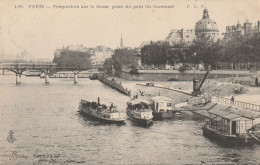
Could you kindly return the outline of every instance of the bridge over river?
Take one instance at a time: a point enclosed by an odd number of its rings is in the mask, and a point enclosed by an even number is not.
[[[71,72],[73,74],[74,80],[75,85],[76,83],[80,72],[85,71],[94,70],[94,71],[90,73],[104,73],[102,72],[98,72],[98,68],[102,68],[102,65],[92,65],[88,67],[61,67],[54,63],[1,63],[0,66],[1,71],[2,69],[2,74],[4,75],[6,70],[15,73],[16,77],[16,84],[21,84],[21,76],[23,73],[23,72],[31,70],[35,70],[39,71],[44,74],[45,82],[47,85],[49,82],[49,76],[54,74],[55,73],[64,72],[61,74],[68,74],[70,78],[71,77],[69,72]],[[64,77],[69,77],[67,76],[66,76]]]

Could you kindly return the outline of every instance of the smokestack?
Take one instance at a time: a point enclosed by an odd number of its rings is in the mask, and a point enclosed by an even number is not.
[[[260,30],[260,22],[259,20],[257,24],[258,26],[257,27],[259,32]]]
[[[98,96],[98,105],[100,105],[100,98]]]

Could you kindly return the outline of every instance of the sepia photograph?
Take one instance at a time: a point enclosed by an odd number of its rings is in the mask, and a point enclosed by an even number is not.
[[[260,164],[260,0],[85,0],[0,0],[0,165],[114,165],[161,165],[221,165]]]

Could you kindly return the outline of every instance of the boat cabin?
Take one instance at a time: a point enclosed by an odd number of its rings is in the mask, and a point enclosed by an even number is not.
[[[248,130],[252,128],[253,124],[253,119],[251,118],[245,117],[241,115],[221,110],[213,109],[208,111],[210,116],[211,122],[210,120],[209,127],[223,134],[230,135],[239,135],[248,133]]]
[[[149,101],[141,99],[138,99],[134,100],[127,102],[127,109],[131,110],[134,116],[141,118],[151,118],[153,117],[152,112],[150,105],[151,103]]]
[[[148,109],[150,108],[150,104],[151,104],[149,101],[141,99],[137,99],[127,102],[127,108],[132,110],[141,109]]]
[[[156,96],[151,98],[153,102],[152,105],[152,107],[153,111],[158,112],[166,112],[170,110],[173,110],[173,106],[172,101],[170,98],[163,96]]]

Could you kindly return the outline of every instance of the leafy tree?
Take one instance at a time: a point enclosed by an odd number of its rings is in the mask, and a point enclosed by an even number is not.
[[[179,63],[179,62],[183,63],[188,61],[187,50],[187,45],[183,42],[179,42],[181,43],[178,43],[173,46],[171,46],[167,53],[167,62],[172,65],[176,64],[174,63]]]
[[[155,65],[166,64],[167,60],[167,57],[170,50],[170,46],[169,43],[165,42],[152,42],[148,45],[145,45],[145,46],[141,48],[141,59],[142,63],[149,65],[153,64]]]
[[[103,67],[106,73],[110,75],[112,74],[112,70],[113,60],[112,58],[107,58],[109,59],[106,59],[103,65]]]
[[[63,50],[60,55],[60,57],[54,57],[53,61],[55,64],[56,62],[58,66],[67,67],[89,67],[91,66],[90,59],[91,55],[89,53],[85,52],[81,52],[69,50]]]
[[[122,65],[130,65],[135,64],[136,61],[135,58],[136,51],[133,49],[129,49],[126,48],[122,49],[116,49],[114,54],[113,56],[114,60],[121,64]]]
[[[212,65],[219,61],[219,60],[221,56],[221,52],[222,46],[220,40],[219,40],[216,42],[215,42],[209,37],[205,37],[203,38],[199,38],[194,40],[192,45],[191,45],[187,51],[188,56],[190,56],[186,58],[194,62],[192,63],[198,64],[201,62],[203,62],[207,68],[210,65]]]
[[[134,65],[131,66],[130,74],[133,75],[138,75],[138,70],[136,66]]]
[[[105,60],[104,64],[104,68],[108,74],[111,74],[112,72],[112,66],[114,70],[115,69],[117,75],[120,75],[120,73],[122,69],[123,66],[134,65],[136,62],[135,56],[136,52],[134,49],[128,49],[124,48],[126,49],[116,49],[114,54],[113,54],[111,58]]]

